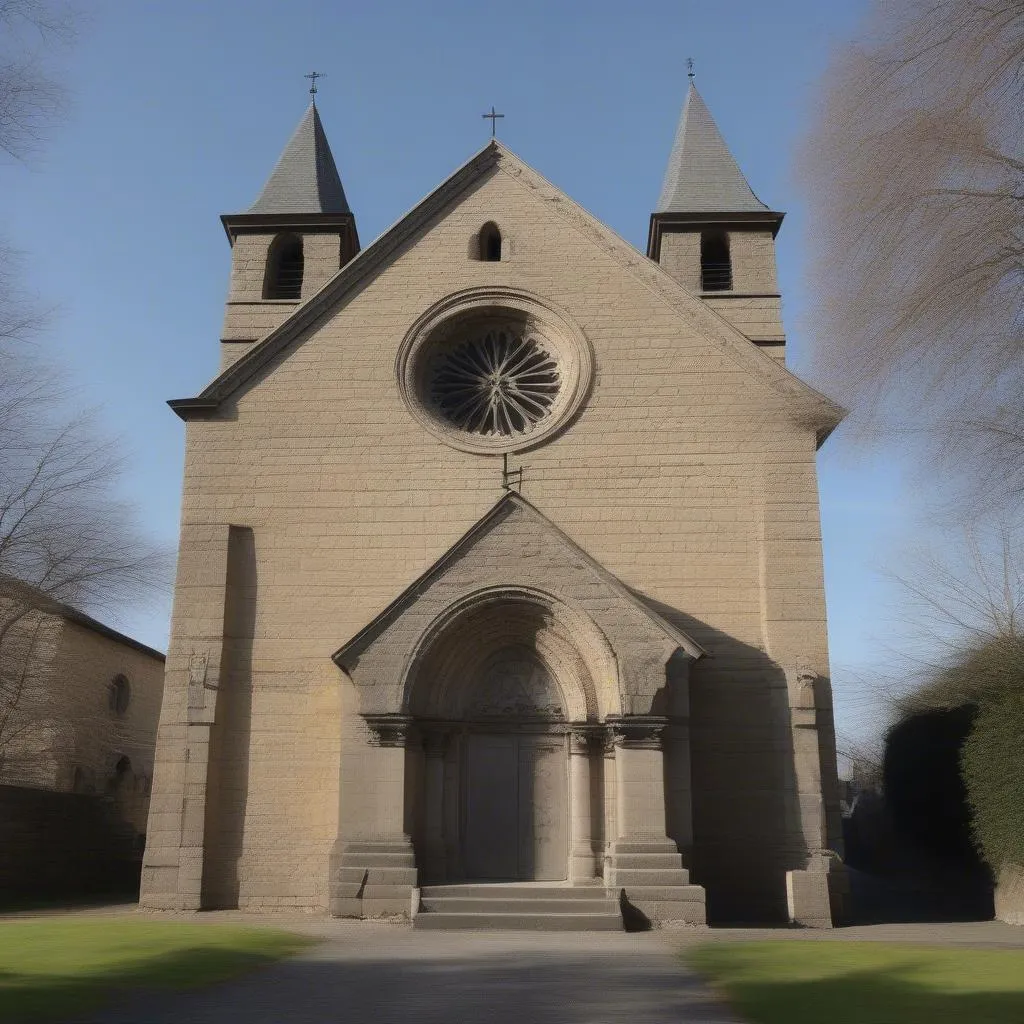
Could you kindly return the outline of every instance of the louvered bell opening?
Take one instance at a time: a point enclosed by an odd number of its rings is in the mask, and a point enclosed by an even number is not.
[[[719,291],[732,289],[732,275],[730,262],[723,263],[711,263],[703,264],[701,270],[701,288],[705,291]]]
[[[264,297],[269,299],[298,300],[301,294],[304,266],[303,248],[301,239],[286,239],[275,246],[275,250],[271,256],[267,284]]]
[[[725,291],[733,288],[731,261],[727,234],[720,232],[704,232],[701,236],[701,290],[706,291]]]
[[[276,299],[300,299],[303,275],[303,257],[300,249],[297,254],[291,254],[283,255],[278,268],[277,292]]]

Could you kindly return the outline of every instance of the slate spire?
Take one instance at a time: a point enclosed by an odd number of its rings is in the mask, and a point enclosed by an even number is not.
[[[326,137],[315,103],[311,102],[254,205],[248,210],[249,214],[347,214],[351,212],[348,205],[337,168]]]
[[[770,209],[756,197],[739,168],[704,102],[691,80],[675,137],[656,213],[740,213],[765,211]]]

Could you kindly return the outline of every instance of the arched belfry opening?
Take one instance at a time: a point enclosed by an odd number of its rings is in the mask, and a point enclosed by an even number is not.
[[[302,237],[288,233],[278,235],[269,248],[264,282],[263,299],[299,300],[301,296],[304,268],[304,258]]]
[[[703,231],[701,235],[701,291],[727,291],[732,289],[732,266],[728,234],[723,231]]]
[[[478,257],[481,261],[494,262],[502,261],[502,236],[497,224],[488,221],[480,230],[478,237]]]

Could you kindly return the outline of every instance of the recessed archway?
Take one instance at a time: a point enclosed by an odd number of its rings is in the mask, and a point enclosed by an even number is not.
[[[598,721],[615,706],[615,662],[601,633],[587,618],[547,594],[522,588],[494,588],[480,591],[453,605],[427,628],[410,661],[403,704],[423,739],[425,753],[419,807],[421,862],[426,880],[569,881],[571,820],[601,804],[590,794],[589,770],[581,807],[570,807],[570,729]]]

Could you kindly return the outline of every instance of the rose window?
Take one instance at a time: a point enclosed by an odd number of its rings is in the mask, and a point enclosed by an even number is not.
[[[432,402],[447,421],[467,432],[487,436],[508,436],[529,432],[548,417],[559,394],[561,383],[558,362],[537,336],[515,333],[507,329],[495,328],[438,354],[429,383]]]

